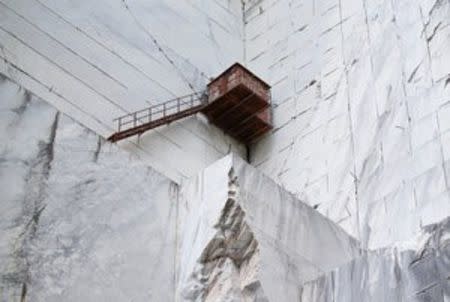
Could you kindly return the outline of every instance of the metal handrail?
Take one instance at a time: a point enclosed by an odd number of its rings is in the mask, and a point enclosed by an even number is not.
[[[199,106],[207,104],[207,97],[206,92],[195,92],[195,93],[171,99],[163,103],[154,105],[150,107],[127,114],[114,119],[113,121],[117,123],[118,132],[135,127],[139,124],[149,123],[158,119],[177,114],[181,112]],[[133,126],[123,127],[130,124]]]

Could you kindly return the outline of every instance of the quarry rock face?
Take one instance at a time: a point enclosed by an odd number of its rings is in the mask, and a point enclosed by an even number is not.
[[[397,302],[450,302],[450,0],[181,0],[0,0],[0,302],[89,301],[206,301]],[[104,139],[118,130],[113,118],[184,95],[204,91],[208,82],[237,61],[271,86],[272,131],[246,146],[214,126],[199,113],[112,145]]]
[[[440,223],[428,226],[424,231],[421,239],[415,249],[400,250],[396,248],[367,252],[362,256],[303,286],[300,301],[388,301],[450,301],[450,284],[449,280],[450,262],[450,218]]]
[[[19,0],[2,0],[0,4],[0,72],[101,136],[108,137],[118,128],[113,119],[134,111],[194,92],[202,92],[209,80],[243,57],[243,26],[240,0],[210,1],[200,0],[179,2],[154,0],[99,0],[95,2],[88,0],[39,1]],[[245,156],[245,147],[216,128],[209,126],[201,116],[191,116],[181,123],[177,121],[169,125],[130,139],[121,143],[121,147],[176,182],[193,175],[203,168],[224,156],[231,150]]]
[[[41,100],[27,93],[17,85],[2,78],[0,85],[1,160],[0,165],[1,208],[0,231],[0,301],[8,301],[172,301],[175,288],[174,280],[177,194],[178,186],[141,163],[131,160],[125,152],[108,143]]]
[[[369,249],[389,247],[398,242],[407,241],[420,231],[423,226],[439,222],[450,215],[449,159],[450,55],[450,2],[446,0],[325,0],[315,1],[263,0],[246,2],[245,11],[245,24],[247,66],[272,85],[272,97],[274,101],[274,132],[260,141],[252,150],[252,164],[312,206],[341,226]]]
[[[125,152],[108,143],[10,81],[2,78],[2,156],[1,182],[3,193],[1,297],[6,301],[56,301],[62,298],[66,301],[120,301],[129,297],[138,300],[230,301],[226,298],[232,296],[239,301],[271,301],[280,297],[289,300],[298,296],[298,285],[353,259],[361,253],[358,243],[332,222],[299,200],[236,156],[228,156],[208,168],[197,176],[183,183],[181,188],[136,160],[128,158]]]
[[[447,301],[450,297],[450,225],[448,220],[426,227],[421,234],[406,246],[369,251],[362,249],[359,242],[347,234],[344,230],[235,155],[229,155],[179,186],[97,136],[8,80],[2,78],[1,87],[2,142],[1,184],[2,188],[1,267],[0,298],[5,301],[123,301],[131,298],[137,301],[423,301]]]
[[[360,255],[360,250],[358,242],[346,234],[342,229],[277,185],[269,178],[247,164],[241,159],[235,156],[228,156],[206,169],[198,176],[182,184],[179,217],[183,223],[180,228],[184,233],[180,238],[180,261],[183,265],[179,270],[181,295],[188,301],[298,301],[300,284],[315,279],[322,274]],[[225,296],[229,297],[234,290],[235,300],[215,300],[223,287],[230,288]],[[228,274],[235,277],[223,277]]]

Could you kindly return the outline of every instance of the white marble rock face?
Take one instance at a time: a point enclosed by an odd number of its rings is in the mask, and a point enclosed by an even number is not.
[[[449,283],[450,263],[449,220],[425,228],[423,234],[405,246],[368,251],[361,248],[360,242],[346,233],[343,229],[235,155],[229,155],[182,183],[181,187],[86,129],[9,80],[2,78],[0,84],[1,144],[0,185],[2,189],[0,231],[0,301],[209,301],[243,301],[247,302],[292,301],[342,302],[353,301],[448,301],[450,297]]]
[[[402,250],[395,248],[383,249],[376,251],[370,251],[349,263],[334,270],[318,279],[303,285],[300,302],[318,302],[339,301],[354,302],[365,301],[369,302],[382,301],[416,302],[437,301],[446,302],[450,300],[450,218],[441,222],[427,227],[423,232],[421,240],[416,249]]]
[[[184,183],[181,191],[179,215],[182,233],[179,244],[180,264],[178,288],[184,301],[298,301],[299,285],[311,280],[359,256],[361,252],[358,242],[335,224],[279,186],[275,182],[252,167],[236,156],[230,155],[210,166],[197,176]],[[222,287],[228,287],[232,289],[225,292],[234,299],[228,300],[220,295]]]
[[[204,91],[209,80],[243,57],[243,26],[240,0],[197,0],[191,1],[153,0],[0,0],[0,72],[96,133],[106,138],[118,130],[114,118],[184,95]],[[225,155],[231,150],[245,155],[245,147],[198,116],[193,116],[121,142],[121,147],[138,156],[150,166],[177,182],[192,175]]]
[[[251,163],[308,204],[313,206],[371,249],[388,247],[397,242],[408,241],[426,225],[436,223],[449,216],[450,210],[450,102],[450,25],[450,4],[448,0],[254,0],[250,1],[232,0],[97,0],[0,0],[0,72],[103,137],[114,133],[113,118],[197,90],[203,90],[208,82],[236,60],[243,63],[272,86],[274,130],[251,147]],[[121,143],[121,147],[140,158],[156,170],[178,183],[231,152],[245,156],[246,148],[197,115],[168,125]],[[404,224],[396,223],[401,214]]]
[[[86,129],[9,80],[2,78],[0,83],[2,155],[0,170],[0,185],[2,189],[0,241],[1,276],[0,295],[2,301],[139,301],[227,301],[232,296],[239,301],[272,301],[278,297],[289,300],[298,294],[298,284],[311,280],[339,265],[349,261],[360,254],[359,244],[341,229],[316,211],[299,201],[268,178],[235,156],[228,156],[208,168],[199,175],[183,183],[183,192],[179,195],[180,187]]]
[[[0,257],[0,302],[43,301],[172,301],[174,295],[175,225],[178,186],[142,163],[131,159],[127,153],[110,144],[39,99],[31,95],[15,84],[3,78],[0,82]]]
[[[411,240],[425,225],[437,223],[450,215],[450,123],[450,2],[446,0],[263,0],[249,2],[245,8],[246,64],[272,85],[274,130],[252,148],[252,163],[259,169],[341,226],[370,249],[388,247],[398,242]]]
[[[450,0],[83,0],[0,0],[0,302],[109,301],[271,302],[276,301],[331,302],[450,302]],[[114,146],[103,140],[114,131],[113,118],[177,96],[204,89],[207,82],[237,60],[272,85],[274,129],[249,148],[251,167],[239,158],[249,150],[198,115],[178,121]]]

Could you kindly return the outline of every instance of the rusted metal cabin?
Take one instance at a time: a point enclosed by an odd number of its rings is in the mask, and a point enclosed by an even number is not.
[[[241,142],[248,144],[271,129],[271,103],[270,86],[240,64],[237,62],[208,84],[206,93],[196,93],[181,97],[141,110],[117,118],[117,132],[109,137],[110,141],[115,142],[135,135],[139,135],[147,131],[200,112],[204,113],[211,122]]]
[[[270,86],[239,63],[236,63],[225,71],[208,84],[208,103],[202,111],[208,117],[209,121],[225,131],[228,134],[245,143],[249,143],[258,137],[267,132],[272,128],[271,117],[271,101]]]

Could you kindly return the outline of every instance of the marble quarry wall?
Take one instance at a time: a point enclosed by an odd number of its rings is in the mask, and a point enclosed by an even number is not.
[[[179,256],[178,261],[182,265],[177,272],[178,277],[177,288],[183,301],[299,301],[301,284],[313,280],[327,272],[360,256],[361,252],[358,242],[335,224],[279,186],[272,180],[237,157],[230,155],[203,170],[199,175],[183,184],[180,195],[179,218],[180,223]]]
[[[397,301],[406,302],[441,301],[445,302],[450,301],[450,284],[449,280],[450,266],[450,218],[436,224],[430,225],[424,229],[416,248],[405,250],[399,250],[395,248],[391,248],[368,252],[361,257],[311,282],[302,285],[300,302],[324,302],[339,301],[354,302]]]
[[[274,131],[252,147],[251,163],[344,228],[369,248],[378,248],[411,238],[425,225],[435,223],[450,215],[450,202],[450,2],[446,0],[319,0],[261,0],[247,2],[245,13],[245,56],[247,66],[271,84],[274,107]]]
[[[314,302],[400,301],[450,302],[450,0],[162,0],[0,0],[0,302],[57,301],[291,301]],[[238,157],[246,156],[246,148],[210,124],[200,115],[189,117],[114,146],[103,139],[114,132],[113,118],[179,96],[204,89],[209,80],[237,60],[272,85],[274,130],[250,146],[250,166]]]
[[[116,129],[113,119],[128,113],[177,97],[204,90],[210,78],[217,75],[230,65],[243,57],[243,33],[242,11],[240,1],[198,0],[194,1],[156,0],[82,0],[0,0],[0,73],[4,74],[98,134],[108,138]],[[123,143],[123,147],[177,182],[196,173],[204,167],[225,155],[231,150],[240,154],[246,154],[242,146],[215,127],[208,125],[203,117],[191,117],[151,132]]]
[[[450,114],[449,37],[450,4],[448,0],[402,1],[331,0],[173,1],[104,1],[0,0],[0,72],[103,137],[110,135],[114,130],[112,119],[122,114],[177,96],[204,89],[206,83],[233,62],[240,61],[272,85],[274,130],[251,147],[251,163],[303,200],[337,223],[370,248],[378,248],[409,239],[423,227],[447,217],[450,210],[449,174],[450,126],[446,117]],[[245,148],[197,115],[128,140],[119,145],[166,176],[178,183],[230,152],[245,156]],[[399,215],[403,215],[404,224],[396,224]]]
[[[185,181],[181,187],[73,120],[11,81],[0,78],[0,137],[2,142],[0,168],[1,208],[0,231],[0,301],[14,302],[37,301],[227,301],[231,296],[240,301],[290,301],[298,298],[300,285],[318,278],[362,255],[359,243],[338,226],[279,186],[272,180],[234,155],[229,155],[207,168],[197,176]]]
[[[130,159],[128,153],[112,145],[20,87],[3,78],[0,82],[0,251],[0,302],[97,301],[173,301],[175,286],[174,280],[177,200],[178,186],[143,163]]]

